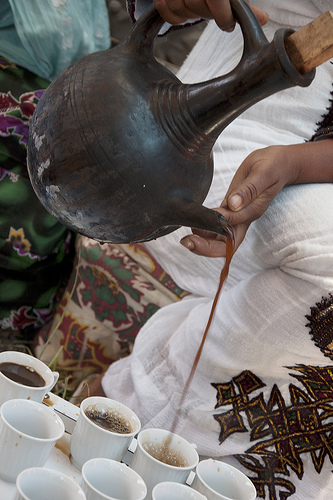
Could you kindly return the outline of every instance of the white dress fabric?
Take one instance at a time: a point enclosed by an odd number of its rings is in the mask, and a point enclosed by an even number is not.
[[[333,184],[311,184],[285,187],[262,217],[251,225],[244,241],[233,257],[228,278],[221,293],[214,318],[193,380],[181,409],[181,417],[175,431],[189,441],[195,443],[201,456],[217,457],[236,466],[251,478],[257,488],[258,498],[304,500],[310,499],[323,500],[333,498],[333,346],[333,321],[327,309],[333,290]],[[196,256],[181,246],[179,240],[191,231],[187,228],[182,229],[147,244],[148,249],[174,280],[191,294],[180,302],[162,308],[147,322],[138,335],[131,355],[111,365],[103,379],[103,387],[106,395],[131,407],[138,415],[144,427],[160,427],[170,429],[179,405],[180,399],[208,320],[224,260]],[[245,157],[254,150],[271,145],[301,143],[311,138],[330,105],[333,77],[333,65],[329,61],[318,68],[314,82],[307,88],[292,88],[274,95],[251,107],[223,131],[214,148],[215,173],[210,191],[204,204],[211,208],[219,206],[236,170]],[[186,83],[203,81],[226,73],[236,65],[242,54],[242,35],[238,26],[232,34],[223,32],[211,21],[179,72],[179,78]],[[277,29],[284,26],[298,29],[329,9],[333,1],[259,0],[253,3],[267,11],[271,19],[263,29],[270,40]],[[317,316],[323,318],[322,330],[325,334],[315,337]]]

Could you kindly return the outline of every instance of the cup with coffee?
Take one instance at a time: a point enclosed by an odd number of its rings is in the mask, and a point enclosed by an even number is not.
[[[136,414],[128,407],[114,400],[104,397],[88,397],[81,402],[79,416],[74,429],[71,439],[71,455],[73,465],[80,470],[85,462],[95,457],[107,458],[115,460],[121,460],[126,452],[134,436],[140,431],[141,425],[140,421]]]
[[[0,410],[0,478],[9,482],[15,482],[18,474],[27,468],[32,467],[42,467],[48,459],[57,441],[63,436],[65,429],[64,424],[60,417],[50,408],[43,404],[34,401],[21,399],[13,399],[3,403]]]
[[[49,500],[86,500],[86,496],[80,486],[72,479],[61,472],[46,468],[34,467],[22,471],[18,476],[16,482],[16,491],[14,500],[45,500],[46,497]]]
[[[142,500],[146,498],[147,489],[143,480],[136,472],[132,470],[125,464],[111,459],[101,458],[88,460],[82,467],[82,474],[81,485],[87,500]]]
[[[195,477],[191,486],[196,490],[205,495],[210,500],[255,500],[257,496],[256,489],[254,485],[250,479],[238,469],[226,463],[217,460],[207,459],[199,462],[196,468],[196,472]]]
[[[190,473],[196,466],[199,460],[195,445],[190,443],[180,436],[163,429],[144,429],[139,434],[137,438],[137,446],[131,462],[130,467],[138,473],[143,479],[147,486],[147,500],[152,498],[152,490],[156,484],[167,481],[185,483]]]
[[[184,484],[171,482],[163,482],[157,484],[152,491],[152,500],[207,500],[207,497],[203,495],[189,486]]]
[[[28,354],[15,351],[5,351],[0,353],[0,406],[6,401],[12,399],[28,399],[39,402],[42,402],[47,392],[51,391],[58,380],[59,376],[59,372],[52,372],[47,365],[35,357]]]

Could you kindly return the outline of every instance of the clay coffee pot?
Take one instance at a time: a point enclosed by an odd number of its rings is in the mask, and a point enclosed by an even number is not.
[[[125,40],[114,48],[89,55],[74,63],[60,74],[46,90],[37,107],[31,124],[28,148],[28,170],[34,190],[45,208],[62,223],[77,232],[102,242],[121,243],[147,241],[164,235],[183,225],[225,234],[231,231],[225,219],[215,211],[202,205],[210,187],[213,174],[212,148],[217,138],[228,124],[253,104],[276,92],[295,85],[308,86],[314,78],[315,70],[304,75],[298,72],[290,61],[285,50],[284,39],[291,31],[277,30],[273,41],[269,44],[256,17],[245,0],[231,0],[233,12],[241,27],[244,39],[244,50],[240,63],[227,75],[197,84],[182,84],[177,77],[155,59],[153,52],[154,40],[164,22],[153,6],[146,11],[135,24]]]

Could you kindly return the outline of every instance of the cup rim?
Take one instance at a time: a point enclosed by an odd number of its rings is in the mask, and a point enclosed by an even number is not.
[[[40,367],[43,374],[39,373],[40,376],[46,375],[50,377],[50,381],[47,383],[44,379],[45,383],[43,386],[37,386],[24,385],[11,379],[5,375],[0,371],[0,377],[15,386],[20,387],[24,387],[35,392],[41,391],[46,389],[54,383],[53,371],[41,360],[29,354],[16,351],[2,351],[0,354],[0,363],[5,363],[6,361],[1,361],[1,358],[5,355],[12,355],[19,356],[22,360],[31,359],[33,363],[36,363],[38,367]],[[24,363],[17,363],[14,361],[8,361],[6,362],[11,362],[25,366]],[[37,367],[36,371],[39,369]]]
[[[207,497],[205,496],[200,492],[190,487],[189,485],[181,483],[177,483],[173,481],[164,481],[157,483],[153,488],[152,493],[162,487],[162,486],[171,484],[174,485],[174,484],[177,485],[177,488],[180,487],[180,489],[185,490],[183,489],[189,490],[197,494],[203,499],[205,498],[207,500]]]
[[[64,478],[68,482],[74,486],[76,486],[79,493],[82,492],[82,499],[80,500],[85,500],[85,495],[80,485],[67,475],[60,471],[53,469],[45,467],[41,467],[35,466],[37,467],[30,467],[21,471],[18,475],[16,479],[16,487],[18,491],[24,498],[24,500],[29,500],[26,494],[22,489],[19,483],[19,479],[27,473],[31,473],[35,471],[42,471],[42,474],[51,474],[59,478]]]
[[[162,464],[168,468],[175,470],[190,471],[194,469],[198,465],[199,461],[199,456],[197,451],[191,443],[181,436],[177,434],[166,429],[156,428],[146,428],[141,430],[138,434],[137,439],[137,446],[139,446],[141,451],[155,463]],[[179,467],[174,465],[168,464],[157,459],[147,452],[143,447],[140,441],[142,434],[147,431],[170,433],[172,434],[174,438],[179,439],[192,447],[193,452],[196,454],[196,460],[194,464],[183,467]]]
[[[221,495],[221,499],[223,497],[228,500],[233,500],[233,498],[226,495],[215,490],[205,481],[199,471],[198,473],[198,466],[199,468],[201,463],[206,465],[209,462],[213,462],[221,466],[231,470],[239,476],[243,477],[248,480],[250,485],[253,490],[254,495],[253,500],[255,500],[257,493],[256,489],[251,479],[247,477],[244,473],[235,467],[225,462],[220,461],[213,458],[209,458],[199,461],[196,467],[195,473],[200,479],[200,480],[205,486],[208,490],[216,495]]]
[[[138,473],[126,465],[126,464],[113,459],[102,457],[97,457],[88,460],[83,464],[81,472],[82,478],[89,486],[93,491],[107,500],[115,498],[106,494],[105,494],[96,488],[87,477],[85,469],[93,462],[98,462],[111,463],[123,468],[126,470],[128,469],[133,476],[141,479],[142,483],[144,487],[144,492],[145,496],[142,498],[146,498],[147,492],[147,487],[145,482]]]
[[[2,404],[0,408],[0,414],[2,418],[10,429],[17,434],[33,440],[45,443],[50,442],[55,442],[59,440],[63,436],[65,431],[65,427],[64,423],[54,410],[43,404],[32,400],[24,399],[10,399]],[[31,435],[19,430],[10,423],[3,413],[3,409],[6,409],[6,407],[18,403],[20,404],[42,408],[42,411],[48,411],[52,413],[55,417],[57,421],[60,425],[60,429],[58,434],[52,437],[46,438],[42,438]]]
[[[120,402],[107,397],[101,396],[91,396],[83,400],[80,405],[80,413],[84,419],[92,425],[105,433],[120,437],[125,439],[128,438],[132,438],[141,431],[141,423],[139,418],[133,410],[127,406]],[[137,422],[137,429],[129,433],[120,433],[109,430],[100,426],[86,416],[85,411],[93,399],[95,404],[103,403],[107,406],[107,402],[115,403],[119,408],[120,412],[123,409],[131,413],[134,418]],[[111,410],[112,407],[107,407]],[[85,409],[82,408],[85,407]]]

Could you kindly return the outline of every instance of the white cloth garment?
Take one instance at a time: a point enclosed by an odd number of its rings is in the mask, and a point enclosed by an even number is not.
[[[181,416],[176,432],[197,445],[200,456],[217,457],[231,463],[247,474],[255,483],[259,496],[266,499],[327,500],[333,496],[333,450],[330,436],[333,428],[333,362],[311,336],[309,326],[311,313],[333,290],[333,184],[314,184],[286,187],[276,198],[262,217],[251,225],[243,242],[233,258],[228,279],[222,291],[197,370],[181,410]],[[170,428],[209,316],[224,260],[201,257],[192,254],[179,244],[181,237],[190,232],[187,227],[147,244],[148,249],[174,280],[192,294],[180,302],[160,309],[139,332],[131,356],[111,365],[102,382],[106,395],[127,404],[138,414],[144,427]],[[328,62],[318,68],[314,82],[307,88],[292,88],[269,97],[246,111],[222,132],[214,148],[215,173],[210,191],[204,204],[211,208],[219,206],[238,166],[251,151],[271,145],[301,143],[311,137],[330,104],[333,78],[333,65]],[[203,81],[226,73],[235,66],[242,53],[242,35],[238,26],[232,34],[221,32],[212,21],[180,70],[179,79],[189,83]],[[281,26],[302,27],[328,8],[331,2],[303,0],[295,1],[258,0],[255,4],[267,11],[271,18],[264,30],[268,38]]]

